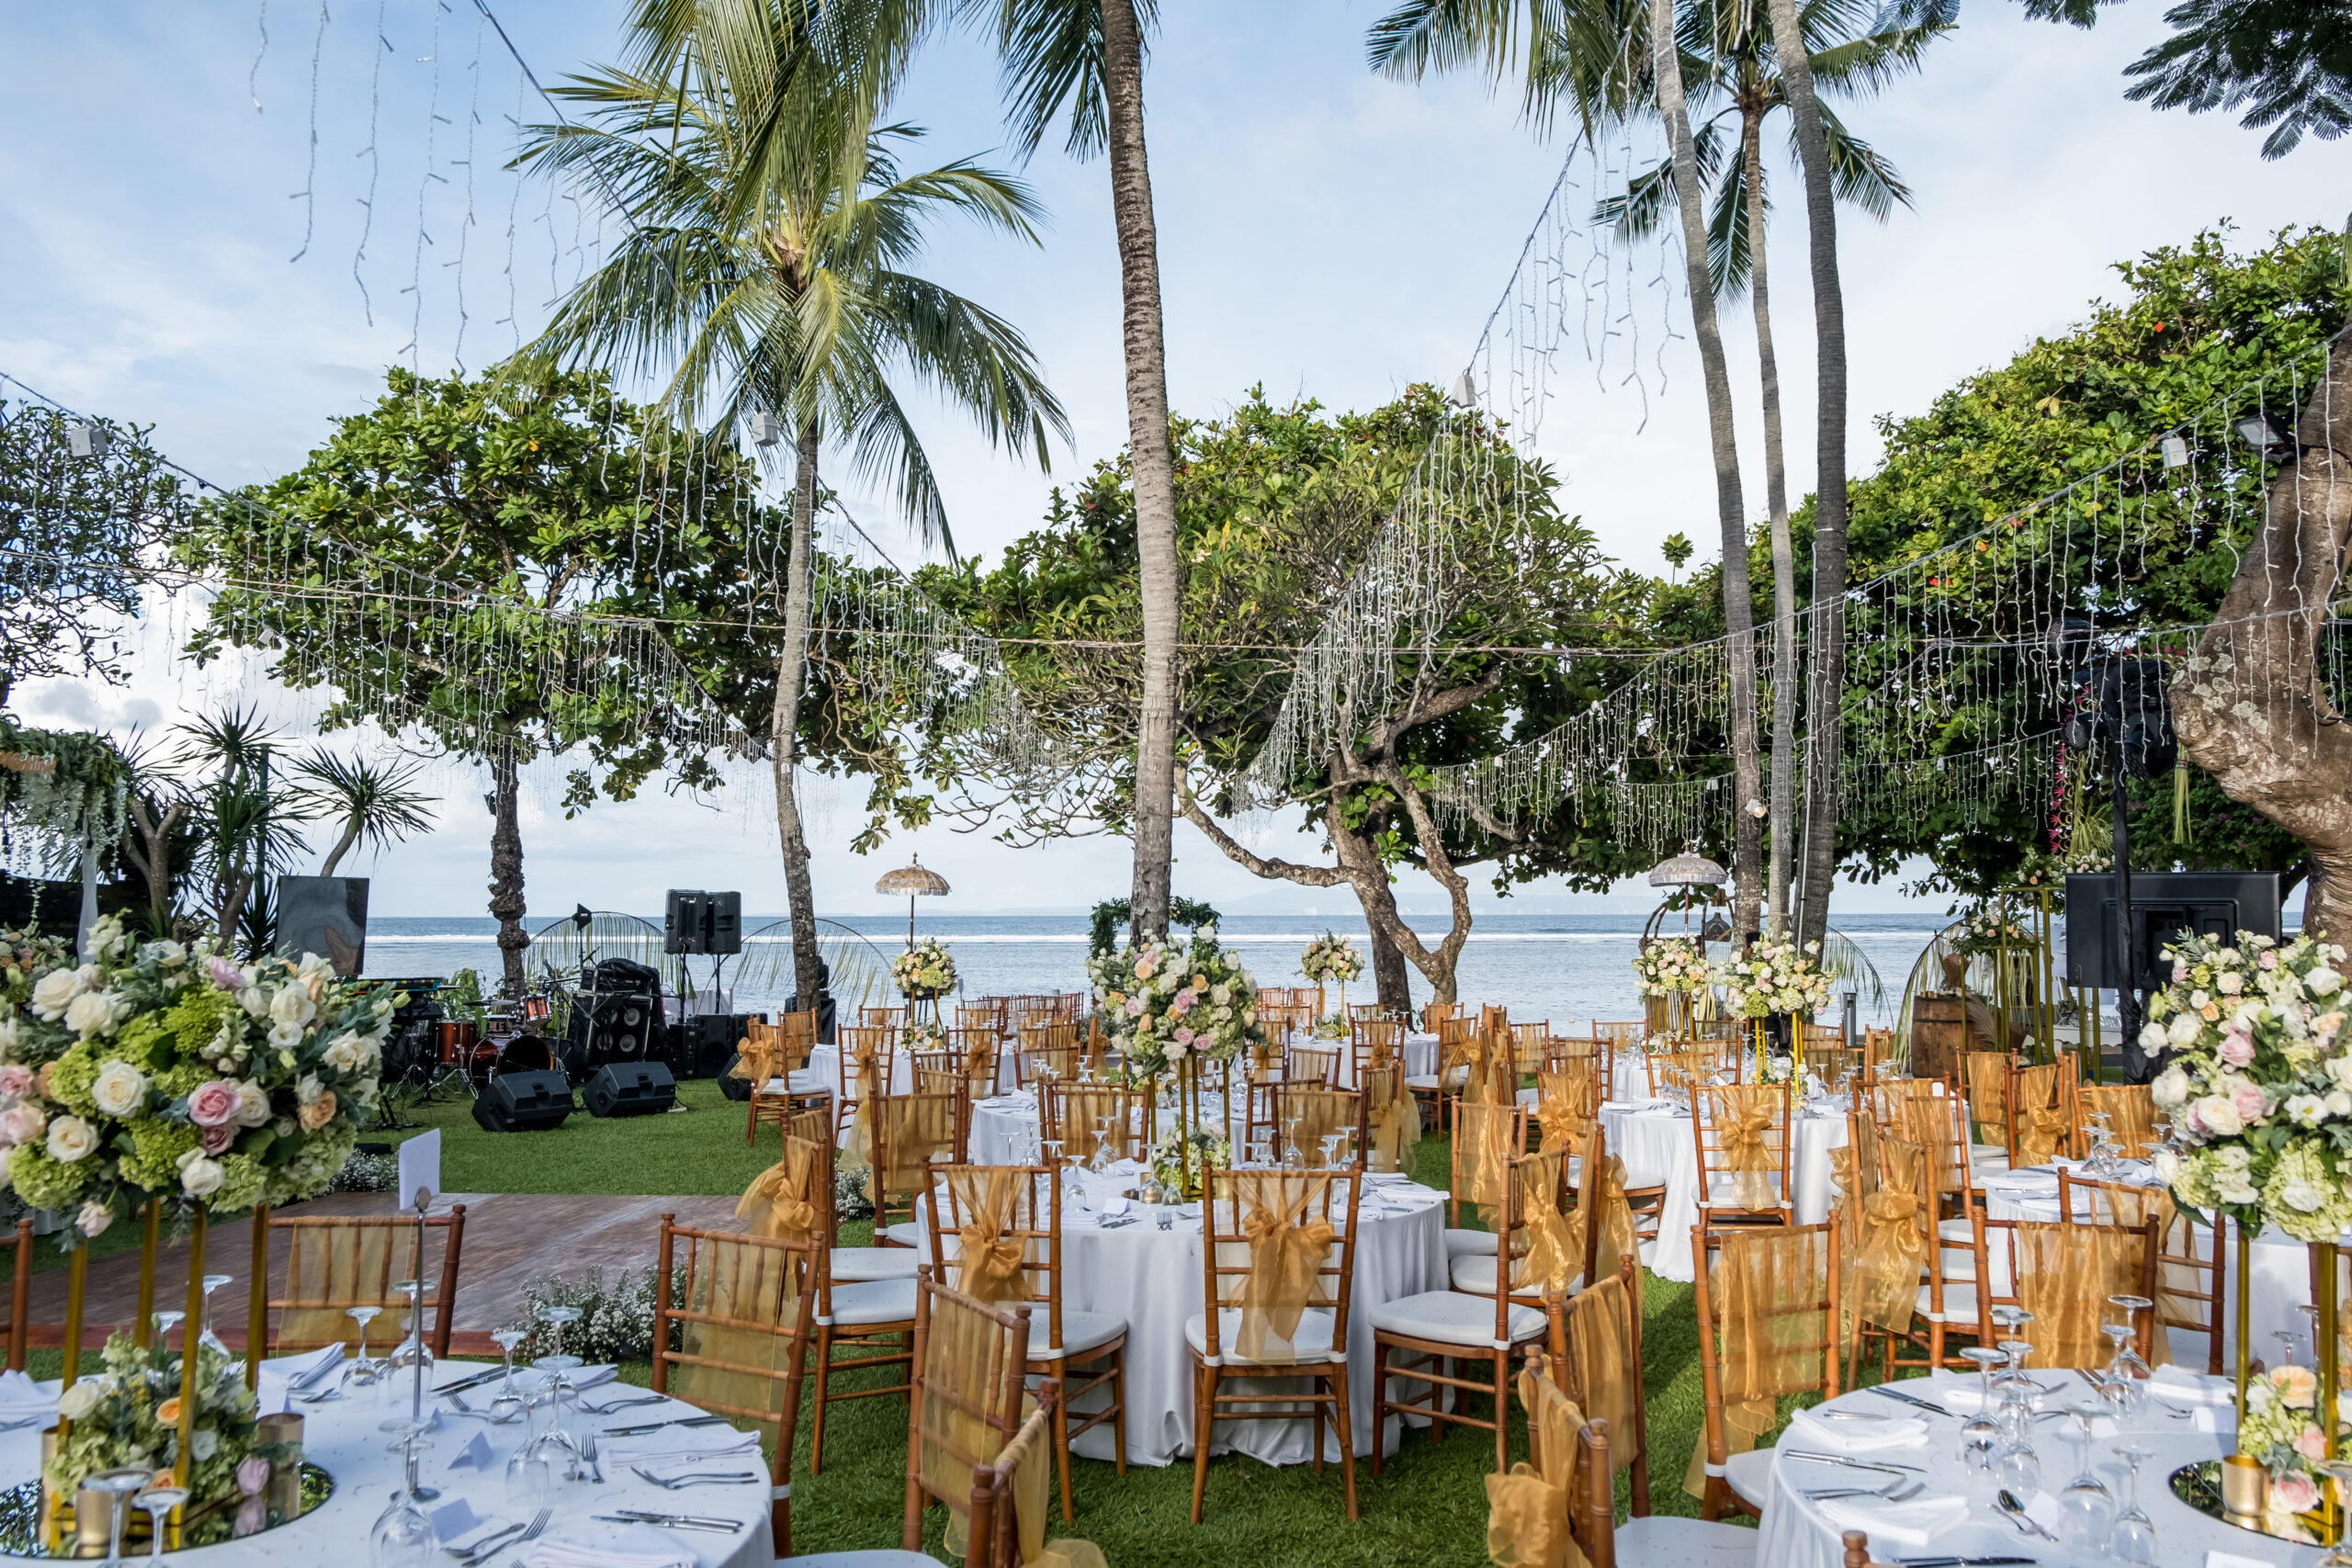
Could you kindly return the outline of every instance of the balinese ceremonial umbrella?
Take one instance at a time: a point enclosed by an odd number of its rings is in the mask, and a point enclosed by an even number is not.
[[[914,897],[921,896],[944,896],[951,890],[948,882],[936,872],[922,867],[918,855],[909,867],[898,869],[885,874],[876,884],[876,891],[888,895],[907,895],[910,900],[908,943],[910,949],[914,942]]]

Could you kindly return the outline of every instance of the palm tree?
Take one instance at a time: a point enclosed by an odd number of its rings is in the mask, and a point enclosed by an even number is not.
[[[1766,248],[1767,198],[1761,156],[1763,121],[1789,101],[1772,31],[1746,0],[1703,0],[1685,14],[1679,30],[1685,56],[1706,63],[1701,96],[1724,103],[1695,132],[1694,148],[1699,173],[1713,192],[1707,238],[1713,288],[1724,299],[1750,292],[1758,342],[1767,493],[1776,599],[1767,916],[1776,933],[1787,926],[1795,818],[1797,659],[1795,570],[1786,488],[1781,406],[1770,312]],[[1815,81],[1838,92],[1875,91],[1901,71],[1916,69],[1923,48],[1950,25],[1906,27],[1876,20],[1848,0],[1811,0],[1800,12]],[[1911,195],[1891,165],[1824,107],[1824,129],[1839,197],[1883,221],[1897,202],[1908,206]],[[1654,233],[1675,173],[1669,160],[1629,182],[1627,191],[1602,203],[1595,215],[1632,239]],[[1725,156],[1725,121],[1736,123],[1736,156]],[[1849,30],[1858,22],[1870,28],[1857,36]]]
[[[1021,333],[979,305],[908,271],[932,225],[953,214],[1034,243],[1039,210],[1024,186],[966,159],[910,174],[896,154],[922,134],[910,125],[876,125],[870,73],[838,54],[793,0],[743,0],[734,6],[677,7],[644,0],[631,37],[637,62],[579,75],[555,91],[582,110],[583,123],[533,127],[520,161],[578,178],[622,209],[632,228],[605,265],[571,291],[541,335],[517,357],[524,363],[600,362],[668,373],[664,400],[686,420],[720,426],[755,412],[774,413],[793,434],[797,469],[781,649],[771,730],[780,840],[795,933],[813,931],[813,898],[792,772],[810,608],[811,539],[820,455],[829,442],[846,451],[854,474],[888,483],[924,539],[953,548],[944,501],[917,431],[893,384],[908,376],[962,410],[995,442],[1045,462],[1049,431],[1068,436],[1068,422]],[[820,989],[815,944],[795,941],[795,976],[803,998]]]
[[[1550,0],[1524,0],[1530,17],[1522,39],[1518,24],[1518,0],[1408,0],[1374,25],[1368,41],[1374,69],[1405,78],[1475,62],[1498,82],[1517,61],[1524,60],[1527,114],[1540,125],[1565,105],[1589,128],[1640,112],[1646,86],[1668,133],[1676,203],[1682,228],[1693,326],[1702,361],[1716,486],[1729,681],[1727,718],[1734,774],[1734,942],[1757,929],[1761,903],[1761,784],[1757,740],[1753,619],[1741,481],[1731,390],[1710,273],[1697,156],[1687,104],[1673,0],[1651,0],[1638,11],[1629,0],[1586,0],[1566,6]]]
[[[331,878],[346,854],[361,842],[378,852],[434,824],[427,807],[435,797],[414,787],[422,768],[412,762],[379,767],[364,760],[347,761],[322,748],[295,762],[291,772],[302,783],[294,797],[307,816],[341,822],[341,831],[317,874]]]

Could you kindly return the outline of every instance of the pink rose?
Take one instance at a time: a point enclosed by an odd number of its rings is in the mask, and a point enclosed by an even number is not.
[[[2258,968],[2267,971],[2276,970],[2278,964],[2278,958],[2276,953],[2265,951],[2258,959]]]
[[[2175,983],[2186,983],[2189,977],[2189,968],[2185,963],[2176,960],[2172,969],[2172,978]]]
[[[1145,1011],[1145,1004],[1141,996],[1130,998],[1126,1005],[1126,1011],[1130,1017],[1139,1017]]]
[[[29,1068],[20,1065],[0,1066],[0,1092],[14,1097],[21,1097],[30,1089],[34,1077]]]
[[[225,1127],[235,1119],[239,1107],[239,1087],[236,1081],[223,1078],[209,1081],[200,1086],[189,1096],[188,1108],[189,1119],[199,1128]]]
[[[257,1495],[247,1496],[240,1506],[232,1522],[232,1539],[242,1539],[260,1532],[266,1527],[266,1511],[264,1498]]]
[[[2243,1119],[2253,1121],[2266,1115],[2269,1109],[2268,1100],[2258,1087],[2251,1083],[2242,1082],[2233,1087],[2230,1093],[2231,1102]]]
[[[2272,1510],[2291,1513],[2302,1513],[2313,1507],[2318,1500],[2317,1487],[2310,1476],[2301,1472],[2288,1472],[2270,1482],[2267,1507]],[[2315,1450],[2317,1447],[2318,1428],[2310,1428]],[[2305,1455],[2311,1458],[2320,1457],[2315,1451]],[[2300,1452],[2303,1448],[2300,1438],[2296,1444]]]
[[[1173,1038],[1179,1044],[1189,1045],[1194,1038],[1193,1032],[1187,1027],[1179,1027],[1174,1032]]]
[[[201,1132],[202,1147],[208,1156],[216,1156],[227,1149],[236,1137],[240,1129],[234,1123],[203,1128]]]
[[[1188,990],[1179,990],[1170,1004],[1170,1010],[1180,1015],[1193,1007],[1193,994]]]
[[[270,1472],[269,1461],[258,1456],[248,1456],[236,1466],[235,1478],[241,1492],[248,1497],[259,1495],[267,1482]]]
[[[240,988],[243,983],[243,971],[235,964],[217,954],[207,959],[206,965],[209,976],[219,988],[233,991]]]
[[[11,1145],[39,1142],[46,1130],[46,1116],[38,1105],[28,1101],[19,1103],[0,1115],[0,1138]]]
[[[2317,1425],[2306,1425],[2297,1434],[2293,1445],[2297,1452],[2309,1461],[2324,1458],[2324,1441],[2323,1432]],[[2309,1505],[2297,1505],[2295,1511],[2299,1511]]]
[[[2233,1032],[2223,1037],[2217,1053],[2222,1061],[2231,1066],[2242,1068],[2251,1065],[2255,1055],[2255,1044],[2247,1035]]]

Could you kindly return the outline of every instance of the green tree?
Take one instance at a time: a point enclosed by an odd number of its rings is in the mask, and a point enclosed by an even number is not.
[[[924,537],[952,547],[944,500],[897,383],[911,379],[970,417],[995,442],[1045,462],[1048,434],[1068,425],[1021,333],[980,306],[909,270],[938,221],[960,214],[999,232],[1034,241],[1036,205],[1020,184],[964,159],[916,173],[901,169],[896,151],[921,135],[912,126],[875,127],[874,79],[815,13],[784,0],[678,8],[643,0],[632,18],[628,62],[576,76],[555,91],[582,112],[579,123],[534,127],[521,160],[620,204],[631,228],[606,262],[562,299],[549,325],[517,358],[521,366],[611,364],[664,373],[663,402],[691,423],[723,425],[757,412],[779,419],[795,444],[796,480],[783,637],[768,726],[788,903],[796,931],[813,931],[814,899],[793,778],[803,700],[820,456],[829,443],[847,452],[853,472],[886,481]],[[815,943],[795,942],[795,980],[803,997],[819,990]]]

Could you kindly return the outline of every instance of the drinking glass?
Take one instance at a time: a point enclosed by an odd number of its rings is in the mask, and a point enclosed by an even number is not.
[[[410,1420],[423,1417],[423,1393],[433,1382],[435,1359],[425,1338],[423,1296],[435,1286],[433,1280],[407,1280],[395,1282],[394,1289],[408,1297],[408,1336],[380,1364],[379,1371],[385,1389],[395,1393],[395,1381],[404,1382],[410,1386]],[[394,1429],[388,1421],[382,1429]]]
[[[555,1469],[549,1454],[535,1441],[526,1441],[518,1447],[505,1465],[505,1498],[508,1513],[519,1517],[532,1517],[540,1508],[551,1506],[556,1489]]]
[[[511,1326],[495,1332],[492,1337],[501,1348],[504,1358],[504,1374],[500,1392],[492,1401],[489,1410],[492,1421],[496,1424],[506,1425],[521,1419],[526,1412],[526,1403],[517,1389],[514,1375],[514,1352],[517,1345],[527,1337],[526,1330]]]
[[[367,1355],[367,1337],[368,1325],[382,1312],[379,1306],[368,1305],[347,1308],[346,1314],[357,1324],[356,1356],[344,1370],[341,1385],[356,1396],[355,1402],[361,1404],[373,1404],[379,1393],[382,1377],[381,1368]]]
[[[1336,1168],[1339,1145],[1345,1134],[1336,1132],[1321,1135],[1322,1168],[1326,1169]]]
[[[2038,1455],[2031,1443],[2033,1420],[2032,1401],[2039,1388],[2022,1368],[2033,1347],[2014,1339],[2002,1342],[1998,1348],[2007,1356],[2007,1370],[1996,1382],[2004,1389],[1999,1420],[2005,1436],[1995,1450],[1989,1471],[1995,1482],[2026,1498],[2040,1488],[2041,1474]]]
[[[1283,1152],[1282,1163],[1283,1168],[1289,1170],[1304,1169],[1304,1154],[1298,1145],[1299,1118],[1293,1118],[1284,1123]]]
[[[539,1309],[540,1319],[550,1325],[555,1350],[551,1354],[536,1358],[533,1363],[535,1368],[554,1372],[567,1371],[583,1365],[582,1358],[562,1354],[562,1332],[564,1325],[578,1320],[582,1314],[581,1308],[567,1306],[548,1306]]]
[[[200,1344],[225,1358],[230,1355],[229,1348],[214,1334],[209,1303],[213,1292],[220,1286],[230,1283],[232,1277],[225,1274],[208,1274],[201,1279],[201,1318],[198,1338]]]
[[[418,1418],[401,1418],[383,1423],[380,1429],[392,1433],[396,1439],[387,1450],[403,1457],[403,1493],[394,1495],[416,1502],[430,1502],[441,1496],[438,1489],[424,1483],[419,1480],[419,1455],[432,1446],[426,1439],[435,1422],[430,1414]]]
[[[2092,1422],[2102,1412],[2089,1405],[2077,1405],[2067,1410],[2076,1446],[2076,1472],[2058,1495],[2059,1534],[2062,1541],[2077,1551],[2095,1552],[2104,1542],[2115,1513],[2114,1495],[2090,1469]]]
[[[1971,1347],[1960,1350],[1961,1355],[1979,1368],[1982,1391],[1979,1411],[1962,1426],[1960,1459],[1965,1471],[1981,1474],[1989,1468],[1992,1455],[2005,1436],[1997,1417],[1993,1387],[1993,1369],[2006,1359],[2000,1351],[1987,1347]]]
[[[182,1322],[186,1315],[183,1311],[157,1311],[152,1314],[154,1331],[153,1343],[159,1348],[165,1348],[168,1335],[171,1329]]]
[[[2143,1374],[2135,1374],[2135,1370],[2145,1366],[2132,1348],[2133,1325],[2128,1321],[2101,1325],[2115,1349],[2102,1383],[2102,1393],[2114,1407],[2115,1417],[2121,1423],[2136,1419],[2144,1410],[2147,1395]]]
[[[144,1468],[126,1468],[99,1472],[86,1477],[81,1483],[85,1488],[104,1494],[107,1498],[110,1535],[107,1568],[128,1568],[122,1556],[122,1539],[128,1509],[124,1506],[124,1499],[146,1486],[153,1473]]]
[[[398,1494],[372,1528],[369,1544],[372,1568],[434,1568],[437,1553],[433,1528],[428,1515],[413,1497]]]
[[[2152,1376],[2153,1369],[2138,1353],[2128,1335],[2127,1341],[2110,1365],[2109,1375],[2127,1375],[2137,1382],[2143,1382]],[[2120,1309],[2127,1324],[2136,1336],[2138,1314],[2152,1309],[2154,1304],[2150,1298],[2127,1293],[2108,1297],[2108,1304]]]
[[[171,1510],[185,1502],[190,1495],[189,1489],[176,1486],[150,1486],[135,1495],[134,1501],[149,1516],[151,1533],[151,1548],[148,1562],[159,1562],[163,1554],[163,1541],[165,1529],[165,1518]]]
[[[2158,1562],[2156,1535],[2152,1522],[2140,1505],[2137,1491],[2137,1478],[2141,1466],[2154,1455],[2154,1450],[2141,1444],[2119,1445],[2113,1451],[2127,1466],[2126,1495],[2123,1507],[2118,1514],[2109,1538],[2109,1551],[2120,1562],[2154,1568]]]
[[[1273,1164],[1272,1143],[1271,1139],[1259,1138],[1251,1140],[1250,1145],[1251,1164],[1258,1168],[1271,1168]]]

